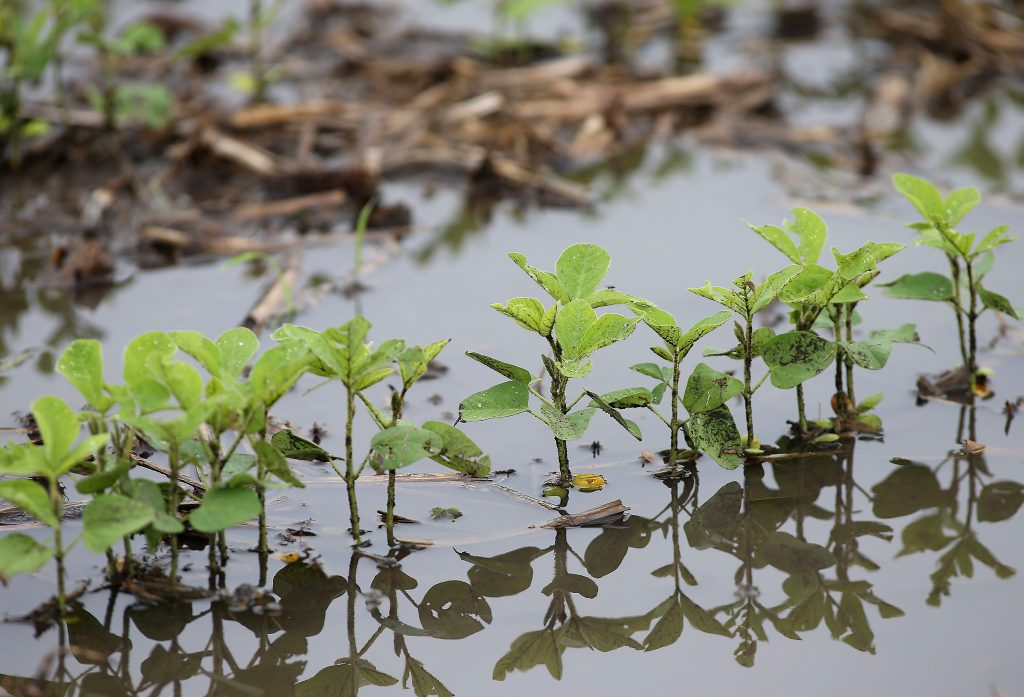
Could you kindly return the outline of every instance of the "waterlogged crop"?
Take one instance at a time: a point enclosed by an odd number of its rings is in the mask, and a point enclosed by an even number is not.
[[[18,533],[0,536],[0,579],[38,570],[52,557],[57,565],[57,598],[60,615],[65,613],[64,557],[69,548],[63,540],[61,523],[64,501],[59,481],[62,476],[91,456],[107,442],[107,434],[91,436],[79,441],[80,427],[78,417],[62,399],[46,395],[32,402],[32,412],[42,443],[9,444],[0,451],[0,474],[18,477],[0,482],[0,496],[53,530],[53,540],[49,546],[41,544],[32,537]],[[146,524],[153,513],[132,506],[132,501],[112,495],[94,497],[83,517],[86,546],[95,551],[101,551],[123,535],[134,532]]]
[[[703,364],[696,368],[687,383],[685,395],[680,393],[681,364],[698,340],[726,322],[729,317],[729,312],[720,312],[699,321],[684,332],[671,314],[647,302],[632,302],[629,307],[660,337],[664,345],[651,347],[652,352],[670,364],[666,367],[655,363],[634,364],[630,369],[659,381],[652,390],[641,387],[624,389],[602,395],[602,399],[615,408],[645,407],[657,415],[669,428],[670,440],[668,463],[670,467],[675,468],[680,457],[679,432],[686,427],[686,433],[695,447],[705,452],[719,463],[730,468],[738,465],[738,461],[722,452],[724,446],[732,444],[735,425],[727,407],[722,406],[732,395],[719,382],[719,375]],[[670,399],[670,418],[665,418],[654,405],[660,404],[667,391]],[[686,422],[680,418],[679,409],[681,403],[691,416]]]
[[[255,333],[234,327],[212,340],[195,331],[148,332],[132,340],[124,349],[119,383],[104,375],[103,350],[98,340],[76,339],[61,354],[55,369],[79,392],[85,407],[78,413],[57,397],[41,396],[30,407],[38,430],[28,442],[0,448],[0,496],[53,531],[51,542],[18,533],[0,536],[0,581],[57,562],[57,610],[65,612],[64,554],[79,540],[65,541],[61,524],[67,485],[92,498],[83,510],[81,542],[90,550],[107,554],[106,574],[113,585],[136,573],[133,538],[143,537],[151,554],[168,548],[167,577],[177,582],[179,537],[187,532],[208,538],[210,584],[223,586],[229,528],[259,519],[260,585],[265,584],[268,555],[266,491],[303,485],[287,460],[329,463],[345,482],[353,539],[363,544],[355,485],[366,468],[388,475],[387,542],[395,548],[396,470],[427,459],[470,477],[487,477],[491,459],[457,427],[437,420],[417,425],[405,419],[408,394],[451,340],[444,339],[420,346],[398,339],[369,343],[370,321],[358,315],[345,324],[320,331],[287,323],[273,333],[276,344],[262,351]],[[596,492],[608,484],[600,474],[572,475],[566,442],[583,437],[596,411],[603,411],[639,441],[639,426],[622,414],[629,409],[648,409],[669,428],[668,462],[674,469],[686,456],[678,436],[725,468],[756,464],[760,446],[755,432],[753,396],[768,379],[776,388],[797,390],[800,440],[829,441],[857,431],[880,431],[882,422],[870,413],[882,395],[854,399],[854,368],[878,370],[888,363],[894,344],[918,342],[914,324],[853,333],[862,320],[858,310],[883,261],[903,248],[900,244],[868,242],[847,255],[833,249],[834,269],[818,263],[828,237],[824,221],[809,209],[796,208],[793,221],[752,228],[785,256],[790,264],[760,280],[751,270],[726,286],[703,285],[689,290],[725,308],[684,330],[674,316],[649,301],[602,285],[612,262],[606,251],[592,244],[576,244],[563,251],[551,273],[531,266],[520,253],[510,257],[550,298],[517,297],[491,306],[543,341],[540,374],[480,353],[467,354],[506,379],[461,401],[459,421],[472,422],[527,413],[544,423],[556,443],[561,486]],[[821,623],[802,608],[834,602],[829,594],[847,580],[827,581],[818,572],[837,561],[829,551],[782,532],[758,530],[750,502],[780,499],[754,478],[742,488],[732,482],[694,512],[684,528],[689,538],[702,524],[742,560],[742,599],[707,613],[692,605],[679,584],[688,578],[677,551],[672,567],[659,571],[676,577],[676,592],[653,611],[612,632],[614,645],[652,650],[675,641],[683,620],[741,638],[737,659],[747,664],[764,621],[799,632]],[[950,277],[928,272],[904,276],[884,286],[893,297],[947,302],[957,313],[961,355],[972,386],[977,372],[977,321],[987,309],[1020,319],[1023,312],[983,284],[997,249],[1012,239],[1000,226],[979,239],[956,228],[981,198],[975,189],[960,189],[944,197],[931,184],[907,175],[896,175],[896,186],[926,218],[915,225],[920,243],[943,251],[950,266]],[[343,385],[346,445],[338,455],[290,431],[271,428],[270,410],[307,373]],[[569,382],[589,377],[598,350],[629,338],[641,322],[662,340],[651,349],[664,363],[639,363],[631,369],[657,381],[653,388],[632,387],[602,394],[584,388],[571,398]],[[553,623],[517,639],[496,668],[496,676],[534,664],[537,655],[553,670],[564,648],[588,641],[557,642],[597,625],[573,609],[571,585],[557,586],[551,607],[569,628],[556,635]],[[731,319],[737,344],[729,350],[706,349],[705,355],[742,360],[742,379],[699,362],[683,382],[682,364],[699,340]],[[757,604],[752,575],[761,558],[794,577],[790,616]],[[835,365],[834,421],[809,430],[801,385]],[[565,567],[570,551],[562,529],[553,548],[524,552],[516,567],[555,551],[557,584],[574,580]],[[789,306],[793,329],[780,333],[754,323],[777,299]],[[856,647],[870,647],[870,626],[855,621],[828,627]],[[377,427],[365,447],[356,447],[356,412],[367,415]],[[895,612],[868,592],[844,590],[840,605],[867,602]],[[747,433],[741,435],[727,403],[736,396],[743,399]],[[827,462],[829,455],[800,452],[801,469]],[[671,479],[670,486],[696,486],[690,467]],[[387,401],[371,390],[394,377]],[[752,364],[760,357],[768,371],[755,382]],[[655,623],[642,645],[630,635]],[[639,518],[628,519],[623,530],[639,533]],[[619,529],[598,536],[620,545]],[[162,464],[150,461],[143,449],[158,451]],[[673,518],[683,508],[673,489]],[[603,309],[624,306],[631,316]],[[161,473],[139,476],[139,466]],[[1003,496],[997,482],[988,497]],[[668,415],[658,410],[668,394]]]
[[[897,298],[948,303],[955,312],[961,357],[967,374],[970,399],[974,396],[978,374],[977,351],[977,321],[987,309],[1020,320],[1024,319],[1024,311],[1004,296],[988,289],[982,282],[994,264],[996,249],[1017,239],[1008,234],[1008,226],[998,226],[979,238],[973,233],[961,233],[957,228],[965,216],[982,201],[979,191],[973,187],[958,189],[944,197],[935,186],[925,180],[906,174],[898,173],[892,176],[895,187],[922,215],[923,220],[908,225],[920,234],[915,243],[938,249],[946,257],[950,272],[949,276],[931,272],[905,275],[886,285],[886,295]]]
[[[351,532],[357,544],[362,543],[355,483],[368,463],[375,471],[388,472],[388,507],[386,516],[389,543],[394,543],[395,470],[429,458],[455,470],[474,476],[487,476],[490,461],[473,442],[456,428],[442,422],[430,421],[420,427],[403,420],[402,415],[407,392],[426,372],[429,364],[449,341],[441,340],[425,347],[407,346],[403,340],[386,340],[376,347],[365,341],[371,325],[366,318],[358,316],[341,326],[319,332],[296,325],[284,325],[274,333],[274,339],[285,342],[296,341],[307,347],[312,357],[308,369],[309,373],[340,382],[344,388],[346,409],[345,452],[340,456],[330,454],[318,446],[291,433],[275,438],[285,456],[301,459],[330,462],[346,484],[350,514]],[[373,436],[366,454],[357,463],[353,431],[357,402],[362,403],[381,430]],[[378,409],[366,393],[369,388],[391,376],[397,366],[402,383],[401,388],[392,392],[390,417]],[[344,471],[337,465],[344,462]]]
[[[742,395],[746,420],[745,446],[747,450],[755,449],[755,436],[752,403],[753,396],[771,372],[766,373],[756,385],[752,385],[752,362],[755,357],[762,356],[777,337],[769,328],[753,329],[754,317],[773,303],[785,287],[800,271],[800,267],[792,265],[768,276],[760,285],[753,283],[753,271],[734,280],[731,288],[714,286],[707,282],[701,288],[689,288],[691,292],[720,304],[739,317],[742,322],[734,322],[734,334],[740,344],[727,354],[743,360],[743,382],[713,370],[701,363],[691,378],[687,388],[691,413],[695,408],[700,413],[714,414],[716,409],[721,421],[728,411],[725,402],[736,395]],[[702,393],[701,385],[707,385],[707,390]],[[775,347],[774,352],[781,353],[780,349]]]
[[[807,208],[793,208],[793,222],[785,221],[780,225],[749,226],[799,268],[799,272],[788,281],[778,294],[779,299],[791,307],[790,319],[796,330],[772,337],[765,333],[761,354],[769,368],[772,384],[783,389],[796,388],[800,433],[807,434],[808,428],[802,383],[827,369],[840,352],[850,351],[852,360],[868,368],[880,361],[859,360],[863,346],[851,347],[849,342],[830,342],[814,333],[820,318],[831,310],[837,313],[836,323],[844,326],[851,305],[868,298],[862,289],[878,275],[877,264],[904,248],[901,244],[868,242],[847,255],[831,249],[837,266],[831,270],[818,263],[827,239],[827,226],[820,216]],[[893,343],[906,334],[898,329],[896,333],[876,336],[874,343],[883,344],[886,359]],[[845,405],[846,397],[840,388],[838,398],[840,403]]]
[[[567,248],[557,260],[555,273],[543,271],[528,264],[522,254],[510,254],[512,261],[546,291],[555,302],[548,307],[538,298],[518,297],[491,306],[500,313],[515,320],[518,325],[544,339],[550,352],[540,356],[550,383],[549,397],[541,393],[531,372],[525,368],[486,355],[470,352],[466,354],[504,377],[508,380],[465,398],[460,405],[460,421],[473,422],[528,413],[546,425],[553,434],[557,450],[561,483],[571,487],[572,478],[566,442],[578,439],[584,435],[595,412],[600,408],[638,440],[642,437],[638,425],[623,417],[619,410],[593,392],[584,390],[571,402],[566,395],[570,380],[586,377],[591,371],[595,351],[630,337],[641,318],[612,313],[598,315],[597,308],[633,303],[641,299],[612,289],[600,287],[611,264],[610,254],[596,245],[579,244]],[[540,403],[537,412],[530,408],[531,395]],[[591,398],[587,406],[573,410],[586,397]]]

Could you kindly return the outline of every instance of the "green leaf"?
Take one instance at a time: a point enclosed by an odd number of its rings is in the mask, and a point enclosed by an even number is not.
[[[645,407],[655,401],[654,397],[651,391],[642,387],[636,387],[622,389],[602,394],[601,399],[614,409],[637,408]]]
[[[182,362],[173,362],[160,365],[157,369],[161,375],[164,383],[170,390],[184,410],[188,411],[198,408],[202,400],[203,383],[198,371],[190,365]]]
[[[792,388],[821,373],[832,363],[836,354],[836,345],[810,332],[795,331],[779,335],[766,346],[763,352],[763,357],[770,370],[772,384],[781,389]]]
[[[305,484],[295,476],[283,455],[269,442],[261,440],[257,440],[252,444],[259,462],[267,472],[291,487],[304,488]],[[261,486],[267,486],[266,482],[261,482]]]
[[[581,299],[577,299],[566,304],[558,310],[554,326],[555,336],[562,350],[562,356],[564,360],[571,361],[579,360],[585,356],[583,352],[588,331],[597,321],[597,315],[589,303]]]
[[[8,533],[0,536],[0,580],[4,581],[22,573],[31,573],[40,569],[53,555],[53,550],[40,544],[32,537],[19,533]]]
[[[58,527],[60,523],[58,517],[55,513],[46,490],[35,481],[28,479],[15,479],[11,480],[0,481],[0,496],[13,505],[21,509],[40,522],[52,528]]]
[[[571,299],[567,291],[562,285],[555,275],[540,270],[526,263],[526,259],[522,254],[516,253],[510,253],[509,256],[517,266],[518,266],[531,278],[543,288],[557,301],[561,303],[568,303]]]
[[[300,437],[290,430],[283,430],[274,434],[271,439],[271,444],[285,457],[305,461],[329,462],[332,458],[328,452],[313,442]]]
[[[658,364],[647,362],[649,363],[641,363],[630,366],[630,369],[659,381],[664,381],[660,366]]]
[[[525,384],[515,381],[508,381],[469,396],[460,403],[459,410],[461,420],[469,422],[512,416],[526,411],[529,407],[529,390]]]
[[[599,349],[628,338],[641,320],[637,318],[627,318],[621,315],[611,313],[600,316],[595,323],[588,328],[583,339],[582,356],[587,356]]]
[[[220,348],[212,341],[196,331],[175,331],[168,333],[179,349],[199,362],[211,376],[220,377],[223,370],[223,360]]]
[[[917,343],[918,338],[914,324],[906,324],[895,330],[876,330],[871,332],[868,339],[854,342],[839,342],[842,347],[856,364],[870,370],[879,370],[885,366],[891,354],[894,342],[907,343]]]
[[[75,487],[78,492],[84,494],[95,494],[104,491],[112,486],[126,473],[135,465],[130,460],[121,460],[112,467],[109,467],[105,470],[96,472],[80,479],[76,482]]]
[[[467,356],[479,362],[505,377],[511,380],[521,383],[528,386],[534,379],[530,372],[524,368],[478,353],[472,352],[466,352]]]
[[[791,209],[794,219],[792,223],[784,223],[788,230],[799,237],[799,253],[804,265],[817,263],[824,246],[827,236],[827,226],[818,214],[807,208],[798,207]]]
[[[163,405],[169,395],[162,387],[154,384],[153,374],[156,367],[172,357],[177,351],[176,345],[166,333],[157,331],[140,334],[125,347],[123,359],[123,378],[128,389],[138,403],[142,412],[149,412]]]
[[[438,450],[441,446],[441,439],[431,431],[407,424],[401,424],[381,430],[372,437],[370,445],[373,460],[380,469],[395,470],[412,464],[429,456],[428,450]]]
[[[782,229],[773,225],[754,226],[748,223],[748,226],[756,233],[771,244],[788,258],[795,264],[801,264],[802,260],[796,245],[786,232]]]
[[[222,365],[226,374],[231,377],[236,377],[240,375],[249,361],[255,354],[259,347],[259,340],[252,331],[244,327],[235,327],[225,332],[216,340],[216,344],[220,351],[222,358]]]
[[[891,177],[895,188],[928,220],[946,223],[949,219],[942,195],[936,187],[923,179],[902,173],[896,173]]]
[[[154,513],[151,507],[119,494],[101,494],[93,498],[83,512],[84,545],[92,552],[104,552],[123,538],[141,530],[153,521]]]
[[[578,359],[574,360],[560,361],[555,364],[558,371],[563,375],[569,378],[582,378],[589,374],[593,362],[589,360],[585,361]]]
[[[60,466],[79,434],[80,426],[76,416],[63,400],[53,396],[46,395],[38,398],[31,405],[32,414],[36,421],[42,438],[46,461],[53,473],[60,474]]]
[[[556,262],[556,277],[569,296],[571,300],[585,298],[595,291],[608,272],[611,260],[610,255],[601,247],[591,244],[576,244],[566,249]]]
[[[713,369],[705,363],[700,363],[695,368],[688,379],[682,399],[683,405],[689,414],[702,413],[716,409],[743,392],[744,386],[740,380]]]
[[[1007,234],[1009,230],[1009,226],[1003,225],[993,229],[980,240],[971,255],[972,258],[976,258],[993,251],[1003,245],[1012,242],[1018,238]],[[985,273],[976,271],[976,277],[981,277]]]
[[[642,440],[642,436],[638,426],[633,422],[624,418],[619,411],[611,406],[595,393],[588,391],[586,393],[592,400],[591,405],[595,405],[608,415],[633,436],[638,441]]]
[[[506,304],[495,303],[490,306],[502,314],[512,318],[522,327],[546,337],[547,332],[545,319],[546,311],[539,299],[522,297],[509,299]]]
[[[679,595],[674,595],[665,613],[658,621],[644,639],[643,643],[645,651],[653,651],[675,643],[680,637],[684,627],[684,614]]]
[[[954,289],[952,281],[944,275],[932,272],[922,272],[922,273],[904,275],[889,283],[879,285],[885,289],[884,293],[890,297],[901,299],[936,301],[952,301],[954,297]]]
[[[260,512],[260,503],[254,490],[246,488],[222,488],[208,491],[203,497],[200,506],[189,514],[188,521],[195,530],[206,533],[219,532],[241,524],[258,516]]]
[[[730,411],[723,405],[716,409],[694,414],[688,422],[687,429],[694,447],[708,456],[725,469],[735,469],[743,462],[737,454],[723,452],[723,450],[740,450],[740,435]]]
[[[762,311],[772,303],[792,280],[801,272],[802,266],[791,265],[770,275],[759,285],[755,289],[750,313],[751,317]]]
[[[685,357],[697,341],[729,320],[731,315],[729,311],[720,311],[720,312],[700,320],[692,325],[681,337],[678,343],[678,347],[681,355]]]
[[[438,421],[429,421],[423,424],[422,428],[436,435],[441,443],[431,455],[431,459],[453,470],[467,474],[474,477],[484,477],[489,474],[491,462],[490,457],[484,454],[477,444],[459,429],[448,424]]]
[[[167,534],[179,534],[184,531],[184,526],[178,519],[167,512],[167,507],[162,487],[152,480],[136,478],[129,480],[126,492],[134,501],[150,508],[153,512],[152,529],[158,533]]]
[[[674,350],[678,345],[682,336],[682,332],[677,323],[676,319],[669,313],[646,301],[635,301],[628,304],[631,310],[635,313]]]
[[[541,404],[541,414],[556,438],[567,441],[577,440],[584,435],[596,409],[590,407],[563,415],[557,409],[546,404]]]
[[[945,216],[947,224],[952,227],[957,225],[969,211],[978,205],[981,201],[981,194],[975,187],[956,189],[948,195],[944,201]]]
[[[70,344],[62,354],[55,369],[70,382],[88,402],[91,406],[103,413],[113,401],[103,393],[103,375],[102,352],[100,343],[94,339],[77,339]]]
[[[978,294],[983,304],[986,308],[1000,312],[1019,320],[1024,320],[1024,315],[1018,309],[1014,307],[1011,301],[1004,296],[988,290],[978,283]]]
[[[298,380],[305,372],[310,360],[309,350],[301,341],[286,341],[264,352],[254,364],[249,376],[248,383],[255,394],[268,409],[280,399]]]

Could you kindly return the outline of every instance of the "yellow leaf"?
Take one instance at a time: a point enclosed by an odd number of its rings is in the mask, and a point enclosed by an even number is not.
[[[605,478],[601,475],[595,474],[578,474],[573,477],[573,484],[582,492],[591,492],[600,490],[605,486],[606,482]]]
[[[289,564],[297,562],[303,557],[299,552],[290,551],[288,552],[282,552],[275,555],[277,559],[285,563]]]

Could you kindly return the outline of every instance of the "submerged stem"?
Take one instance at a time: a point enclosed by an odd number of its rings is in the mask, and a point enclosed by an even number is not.
[[[355,415],[355,406],[354,395],[350,387],[346,386],[346,403],[347,407],[346,420],[345,450],[346,454],[346,474],[345,479],[350,513],[351,533],[356,544],[361,544],[361,534],[355,486],[355,482],[357,475],[353,467],[353,427]]]
[[[680,369],[680,365],[682,358],[676,353],[673,363],[673,375],[671,389],[672,404],[671,409],[670,436],[669,467],[675,468],[678,456],[678,434],[680,426],[678,416]]]
[[[966,267],[969,290],[968,331],[968,358],[967,367],[969,379],[970,401],[973,405],[975,394],[977,363],[976,355],[977,351],[976,323],[978,318],[977,304],[978,294],[974,279],[973,262],[967,262]]]
[[[743,395],[747,433],[746,440],[746,448],[754,448],[754,433],[752,403],[752,397],[753,393],[751,372],[752,362],[752,342],[753,326],[752,317],[747,317],[746,321],[743,350],[744,372],[744,388]]]

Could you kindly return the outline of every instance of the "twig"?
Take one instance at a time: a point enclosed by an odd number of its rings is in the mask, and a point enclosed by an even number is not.
[[[553,529],[595,524],[619,517],[625,514],[630,509],[622,504],[621,500],[616,500],[579,513],[565,515],[531,527]]]

